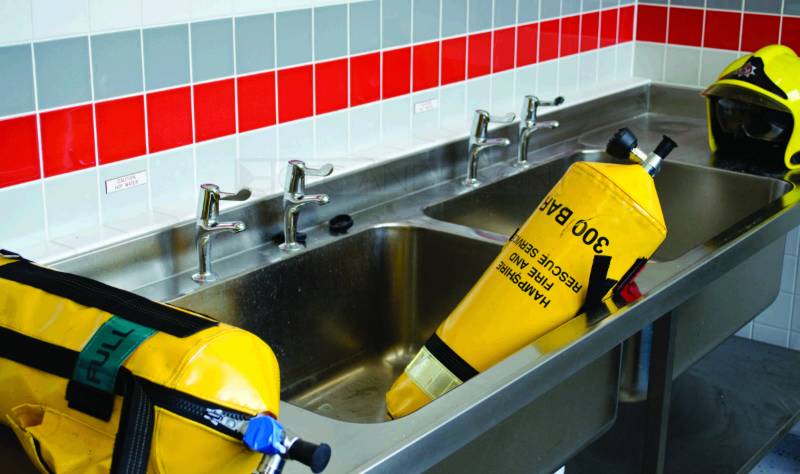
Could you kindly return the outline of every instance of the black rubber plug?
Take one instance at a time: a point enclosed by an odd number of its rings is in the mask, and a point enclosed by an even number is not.
[[[343,214],[336,216],[329,221],[329,230],[332,235],[339,235],[346,234],[349,229],[353,226],[354,222],[350,215]]]

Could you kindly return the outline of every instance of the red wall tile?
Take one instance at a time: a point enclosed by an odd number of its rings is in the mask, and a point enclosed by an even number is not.
[[[195,139],[198,142],[233,134],[236,128],[235,115],[235,93],[234,78],[206,83],[194,86]]]
[[[778,43],[779,39],[780,16],[745,13],[744,15],[741,48],[744,51],[755,51],[767,45]]]
[[[321,114],[346,108],[348,104],[348,60],[344,58],[336,60],[325,62],[315,64],[315,94],[316,114]]]
[[[646,41],[662,43],[666,41],[667,13],[668,11],[666,7],[640,4],[638,7],[638,15],[636,39],[642,41]]]
[[[618,42],[623,43],[633,41],[634,35],[634,25],[635,7],[632,5],[619,9],[619,19]]]
[[[793,49],[796,53],[800,54],[800,18],[792,17],[784,17],[783,20],[781,43]]]
[[[706,10],[704,46],[712,48],[732,50],[738,50],[741,25],[741,13],[711,10]]]
[[[280,123],[287,122],[307,117],[313,115],[313,65],[295,67],[279,70],[277,74],[278,86],[278,119]]]
[[[598,47],[600,22],[600,12],[592,12],[583,15],[581,21],[581,36],[580,51],[582,52],[594,50]]]
[[[491,67],[491,32],[482,33],[469,35],[468,46],[468,78],[472,78],[482,76],[490,73]]]
[[[618,13],[618,9],[610,9],[600,12],[600,47],[611,46],[617,44],[617,33]]]
[[[538,24],[534,23],[528,25],[520,26],[517,31],[517,66],[520,67],[536,63],[537,59],[538,37]]]
[[[38,146],[37,123],[35,114],[0,121],[0,188],[40,179],[39,153]]]
[[[442,40],[441,51],[441,82],[444,85],[464,80],[466,67],[466,37],[460,37]]]
[[[99,160],[100,164],[106,164],[146,154],[144,100],[144,96],[136,96],[127,98],[95,103],[95,112]]]
[[[558,19],[550,20],[540,23],[540,35],[539,39],[540,43],[539,48],[539,61],[541,62],[557,58],[559,49],[559,37],[560,23]]]
[[[180,88],[146,94],[147,106],[147,119],[149,146],[150,153],[156,152],[189,144],[193,142],[191,107],[191,89],[187,86]]]
[[[93,105],[84,105],[42,113],[40,117],[44,174],[47,177],[91,167],[95,165],[94,128],[93,123]]]
[[[562,57],[571,55],[579,52],[580,30],[580,15],[579,15],[563,18],[561,20],[560,40],[561,40],[559,57]]]
[[[493,52],[493,72],[500,72],[514,68],[515,45],[516,35],[516,28],[512,27],[498,30],[493,32],[494,37]]]
[[[383,71],[382,75],[383,81],[382,94],[383,98],[390,98],[410,93],[411,71],[411,47],[405,47],[383,52]]]
[[[276,124],[275,83],[275,71],[265,72],[237,78],[238,109],[239,119],[239,131],[242,132],[270,126]]]
[[[380,65],[380,53],[376,52],[350,58],[350,100],[351,106],[356,106],[378,100],[380,97],[380,80],[381,76]]]
[[[700,9],[672,7],[670,13],[668,40],[669,44],[674,44],[700,47],[702,42],[704,11]]]
[[[439,86],[439,41],[413,46],[413,91],[419,91]]]

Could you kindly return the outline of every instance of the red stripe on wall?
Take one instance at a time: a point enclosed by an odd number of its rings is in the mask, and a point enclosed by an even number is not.
[[[39,154],[38,145],[37,122],[35,114],[0,121],[0,188],[13,185],[36,180],[40,178]]]
[[[239,119],[239,131],[243,132],[273,125],[276,123],[275,79],[275,71],[261,73],[237,78],[238,109]]]
[[[84,169],[95,166],[94,126],[93,121],[93,106],[89,104],[42,113],[40,117],[43,161],[45,177],[54,176],[60,174]]]
[[[144,96],[136,96],[126,98],[96,103],[95,108],[97,127],[98,154],[100,164],[106,164],[146,154]]]
[[[193,142],[192,129],[191,100],[191,89],[187,86],[174,89],[146,94],[149,148],[151,153],[165,150],[189,144]]]

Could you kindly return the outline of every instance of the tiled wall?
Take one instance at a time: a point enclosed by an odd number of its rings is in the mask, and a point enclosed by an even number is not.
[[[712,82],[723,68],[742,54],[749,53],[769,44],[782,43],[800,52],[800,0],[639,0],[637,16],[635,75],[671,83],[694,86],[703,86]]]
[[[770,44],[782,43],[800,53],[800,0],[640,0],[637,12],[635,75],[669,83],[705,87],[715,80],[724,67],[737,58]],[[800,280],[798,276],[798,237],[800,229],[795,229],[788,236],[782,273],[781,290],[775,302],[738,333],[742,337],[750,338],[776,345],[800,350]]]
[[[8,226],[0,226],[0,243],[48,260],[192,217],[198,184],[210,181],[229,189],[247,185],[263,196],[280,190],[286,158],[332,161],[340,173],[414,148],[465,133],[473,109],[481,107],[500,113],[517,110],[522,94],[575,96],[631,77],[635,10],[632,0],[371,0],[363,1],[147,0],[0,0],[0,197]],[[108,194],[105,180],[139,173],[139,186]]]

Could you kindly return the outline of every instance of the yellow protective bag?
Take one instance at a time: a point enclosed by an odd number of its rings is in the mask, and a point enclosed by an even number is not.
[[[629,140],[624,157],[630,152],[639,164],[579,162],[572,165],[527,220],[510,238],[499,254],[475,285],[429,339],[386,394],[387,411],[390,417],[396,418],[407,415],[487,369],[530,342],[566,322],[587,307],[599,304],[613,289],[627,284],[666,238],[666,227],[652,175],[659,169],[650,165],[666,156],[675,144],[667,138],[659,147],[661,154],[644,155],[636,146],[636,137],[623,128],[616,136]]]
[[[84,278],[41,267],[7,251],[0,253],[0,421],[14,431],[34,465],[43,473],[252,473],[264,455],[250,450],[243,442],[242,424],[262,414],[279,416],[279,368],[271,348],[255,335],[196,313],[160,303]]]

